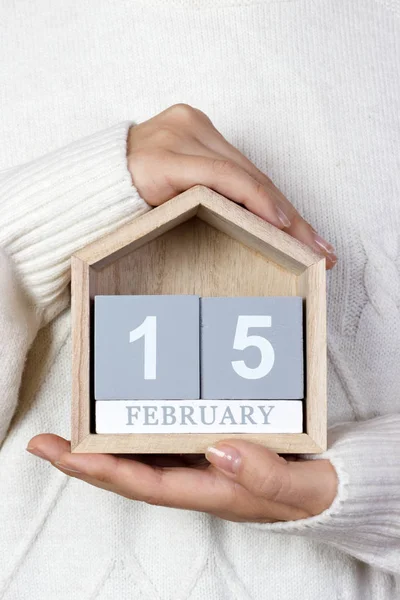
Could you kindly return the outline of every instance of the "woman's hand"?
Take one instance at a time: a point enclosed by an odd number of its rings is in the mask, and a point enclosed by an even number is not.
[[[64,473],[103,489],[114,492],[127,498],[146,502],[152,504],[206,512],[230,521],[263,522],[287,521],[310,517],[320,513],[331,505],[337,490],[337,478],[335,470],[327,459],[290,461],[259,445],[235,439],[227,439],[208,449],[206,455],[211,464],[196,468],[190,467],[160,467],[129,459],[110,455],[92,454],[70,454],[70,443],[55,435],[43,434],[33,438],[27,447],[30,452],[47,460]]]
[[[337,261],[333,247],[316,233],[266,175],[223,137],[213,125],[209,118],[201,111],[185,104],[176,104],[145,122],[131,128],[129,132],[127,150],[128,166],[131,173],[133,182],[140,195],[152,206],[160,205],[180,193],[197,184],[202,184],[220,193],[229,199],[243,205],[250,211],[298,239],[326,257],[327,268],[332,268]]]

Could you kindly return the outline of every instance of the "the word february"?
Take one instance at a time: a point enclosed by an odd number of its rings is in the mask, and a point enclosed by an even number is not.
[[[178,406],[171,404],[159,406],[155,405],[135,406],[126,406],[127,412],[128,426],[134,426],[138,421],[145,426],[151,426],[155,425],[168,426],[177,424],[184,426],[192,425],[195,426],[200,425],[210,426],[216,423],[221,426],[256,424],[260,422],[265,425],[271,424],[268,419],[271,413],[275,409],[274,405],[258,405],[255,407],[248,405],[239,405],[239,413],[228,405],[223,406],[219,405],[201,405],[193,406],[182,404]]]

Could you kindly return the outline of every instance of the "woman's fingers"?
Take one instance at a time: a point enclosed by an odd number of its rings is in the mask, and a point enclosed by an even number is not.
[[[50,434],[41,434],[30,440],[28,447],[30,452],[49,461],[58,469],[68,475],[92,485],[128,498],[154,505],[207,512],[237,521],[246,520],[277,520],[290,514],[289,508],[281,507],[265,500],[258,501],[242,486],[226,477],[217,469],[211,466],[201,469],[186,467],[162,468],[111,455],[95,454],[70,454],[70,443],[58,436]]]
[[[154,170],[154,154],[152,163],[149,159],[147,150],[135,153],[133,166],[133,181],[139,192],[151,205],[160,205],[179,193],[197,184],[201,184],[213,189],[236,203],[242,204],[252,212],[280,229],[290,226],[290,221],[265,188],[249,174],[234,162],[226,159],[207,156],[185,155],[164,151],[159,152],[157,159],[158,168]],[[148,172],[150,168],[153,173],[151,178]]]
[[[267,176],[267,175],[260,170],[244,155],[235,147],[231,144],[215,129],[214,134],[207,136],[207,147],[222,157],[234,161],[237,165],[243,169],[255,180],[265,187],[266,193],[271,197],[271,201],[282,210],[290,221],[290,225],[286,226],[284,230],[295,238],[309,246],[319,253],[326,257],[327,269],[331,268],[336,264],[337,260],[333,246],[319,235],[314,229],[298,212],[295,208],[284,195]]]
[[[71,476],[82,480],[95,486],[124,496],[128,498],[153,504],[186,509],[211,512],[222,509],[227,503],[232,503],[235,496],[234,485],[215,469],[196,469],[188,467],[161,468],[148,465],[137,461],[104,454],[70,454],[70,443],[58,436],[50,434],[37,435],[30,441],[27,449],[32,453],[49,461],[60,470]]]
[[[232,200],[247,207],[250,211],[296,238],[326,257],[327,268],[333,267],[337,260],[331,245],[317,234],[270,179],[236,148],[225,139],[205,113],[188,105],[181,103],[170,107],[147,121],[130,129],[127,146],[128,166],[131,173],[133,182],[140,194],[149,204],[156,206],[197,184],[202,184],[213,189]]]
[[[324,239],[297,213],[293,217],[290,227],[286,230],[289,234],[310,247],[319,254],[325,256],[327,269],[333,268],[336,264],[338,260],[334,249],[332,245]]]
[[[30,452],[53,463],[54,463],[63,452],[70,452],[70,442],[59,436],[52,434],[40,434],[35,436],[30,440],[26,449]]]

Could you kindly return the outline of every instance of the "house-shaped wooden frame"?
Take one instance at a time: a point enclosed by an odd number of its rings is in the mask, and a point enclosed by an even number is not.
[[[197,185],[86,247],[72,257],[72,325],[73,347],[72,426],[72,451],[77,452],[131,453],[203,453],[209,445],[223,438],[225,434],[94,434],[93,353],[93,299],[96,294],[197,294],[201,296],[300,296],[304,298],[306,389],[304,404],[304,433],[288,434],[230,434],[237,437],[260,443],[279,453],[318,453],[326,449],[326,292],[325,259],[300,242],[208,188]]]

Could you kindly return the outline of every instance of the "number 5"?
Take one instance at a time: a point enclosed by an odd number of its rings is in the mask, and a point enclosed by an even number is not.
[[[253,315],[249,316],[241,315],[238,318],[233,346],[234,350],[243,350],[249,347],[258,347],[261,353],[261,359],[259,365],[254,368],[248,367],[243,360],[232,361],[232,367],[239,376],[245,379],[259,379],[267,375],[271,370],[273,366],[275,358],[274,350],[270,342],[263,337],[255,335],[248,336],[249,327],[271,327],[271,316],[263,316]]]

